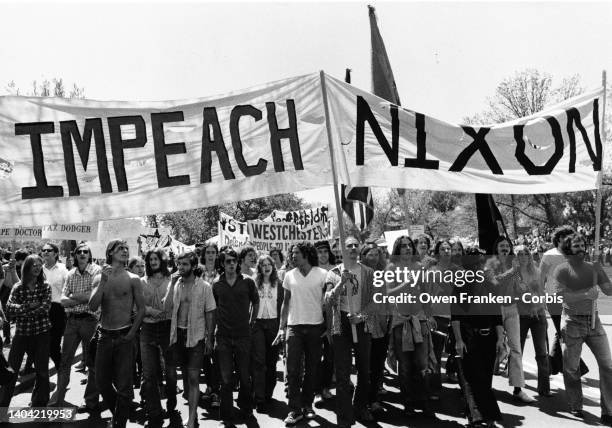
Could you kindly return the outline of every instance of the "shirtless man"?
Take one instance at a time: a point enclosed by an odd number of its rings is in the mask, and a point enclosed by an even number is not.
[[[139,277],[125,269],[129,256],[129,250],[125,241],[116,239],[109,243],[106,250],[106,264],[93,281],[94,290],[89,301],[89,307],[93,312],[101,308],[100,325],[100,337],[97,347],[95,366],[96,372],[96,383],[105,403],[113,415],[112,424],[113,428],[125,428],[129,414],[129,407],[133,397],[132,363],[134,350],[134,339],[145,313],[145,308],[141,281]],[[137,311],[133,324],[130,317],[135,303]]]

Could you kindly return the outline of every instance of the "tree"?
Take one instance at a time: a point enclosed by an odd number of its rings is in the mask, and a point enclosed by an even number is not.
[[[153,227],[165,226],[171,228],[173,235],[180,241],[190,245],[199,242],[203,242],[218,234],[218,223],[221,211],[241,221],[262,219],[268,216],[274,210],[282,210],[289,211],[307,208],[304,201],[294,194],[282,194],[263,198],[259,198],[216,206],[156,215],[147,217],[148,224]]]
[[[32,90],[23,94],[26,96],[46,96],[44,97],[52,96],[64,98],[79,98],[81,99],[85,97],[84,88],[80,87],[74,82],[69,92],[67,92],[62,78],[52,78],[51,80],[45,79],[41,82],[34,80],[32,83]],[[17,86],[14,81],[10,81],[5,88],[6,92],[12,95],[22,95],[22,92]]]
[[[580,77],[576,75],[563,79],[558,86],[553,86],[552,75],[533,69],[527,69],[516,73],[511,77],[504,79],[498,86],[493,96],[487,100],[488,108],[481,113],[464,119],[466,123],[474,124],[491,123],[500,123],[531,115],[543,110],[548,106],[580,94],[584,91]],[[530,195],[495,195],[496,200],[506,218],[513,217],[517,219],[513,227],[515,234],[517,223],[529,225],[540,224],[555,226],[571,220],[579,219],[594,224],[594,192],[573,192],[575,193]],[[611,115],[606,114],[606,124],[612,124]],[[602,197],[607,198],[609,192],[605,191]],[[608,134],[607,143],[612,140]],[[611,113],[608,107],[606,113]]]

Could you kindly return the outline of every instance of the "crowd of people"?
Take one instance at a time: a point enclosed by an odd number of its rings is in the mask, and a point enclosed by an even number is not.
[[[162,248],[154,248],[141,257],[129,257],[129,248],[122,239],[109,242],[103,265],[95,264],[87,242],[79,243],[73,253],[71,270],[58,261],[60,249],[53,243],[44,243],[39,256],[18,249],[2,271],[2,324],[5,343],[11,345],[7,364],[12,373],[0,388],[0,407],[9,407],[25,354],[36,375],[30,406],[63,406],[77,349],[81,343],[87,379],[81,410],[96,418],[105,407],[112,412],[112,427],[125,428],[131,411],[134,384],[140,388],[148,428],[162,428],[165,419],[177,413],[178,371],[182,374],[183,394],[188,406],[187,428],[198,427],[198,404],[202,395],[219,411],[220,424],[226,427],[268,411],[276,387],[278,358],[283,355],[284,385],[289,411],[284,421],[287,426],[316,417],[315,404],[335,398],[336,426],[349,427],[357,421],[373,422],[384,408],[386,367],[397,375],[405,418],[435,418],[443,381],[460,383],[470,426],[499,426],[502,416],[492,388],[492,377],[499,372],[504,355],[509,384],[517,401],[531,405],[551,396],[550,376],[562,372],[569,411],[576,417],[582,418],[581,376],[589,370],[580,358],[583,343],[590,347],[600,368],[601,422],[612,427],[612,361],[608,340],[594,307],[599,291],[612,296],[612,285],[599,263],[585,262],[587,238],[569,226],[557,228],[551,236],[553,245],[536,263],[529,247],[500,236],[488,252],[443,239],[434,243],[428,235],[398,237],[389,251],[378,242],[362,242],[352,236],[345,238],[342,264],[338,263],[329,242],[297,243],[285,254],[279,248],[262,255],[249,245],[238,250],[205,243],[170,260]],[[537,399],[524,392],[523,350],[528,332],[533,340],[537,365]],[[417,278],[413,272],[459,272],[484,273],[483,282],[459,284],[443,274],[432,281]],[[563,303],[526,302],[512,298],[528,292],[534,296],[562,295]],[[398,297],[424,294],[450,297],[433,302],[417,299],[408,304]],[[473,303],[486,295],[510,296],[504,303]],[[49,379],[50,360],[57,370],[57,386],[51,394]],[[548,345],[548,312],[557,333],[555,343]],[[408,279],[377,273],[410,271]],[[239,415],[234,414],[233,393],[237,388]],[[385,278],[383,286],[375,285],[375,277]],[[203,372],[206,389],[201,393],[200,379]],[[356,382],[351,381],[353,366],[357,374]],[[452,300],[461,294],[471,297]]]

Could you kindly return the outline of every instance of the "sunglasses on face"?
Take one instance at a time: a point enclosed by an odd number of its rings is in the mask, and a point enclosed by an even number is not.
[[[87,250],[78,250],[77,249],[76,254],[81,255],[81,254],[88,255],[89,253],[89,251]]]
[[[357,244],[350,244],[346,245],[346,248],[357,248],[360,246]]]
[[[54,252],[54,250],[52,249],[42,249],[41,251],[44,253],[50,252]]]

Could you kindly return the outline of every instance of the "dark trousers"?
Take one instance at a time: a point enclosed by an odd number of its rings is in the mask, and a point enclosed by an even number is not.
[[[64,308],[60,303],[52,302],[49,313],[51,325],[50,334],[50,358],[54,363],[56,370],[60,370],[61,360],[61,343],[64,333],[66,325],[66,314]]]
[[[254,395],[256,403],[264,402],[271,399],[276,382],[276,366],[279,352],[277,346],[271,346],[278,332],[279,324],[278,318],[272,319],[257,319],[252,332],[253,357],[251,363]]]
[[[163,370],[166,376],[166,383],[165,388],[168,410],[174,410],[176,406],[176,393],[177,377],[176,370],[173,360],[173,353],[169,344],[171,320],[152,323],[143,323],[140,335],[140,345],[142,361],[142,377],[141,394],[145,401],[145,409],[151,426],[161,426],[162,418],[161,397],[159,389],[159,380],[162,370],[161,354],[163,354],[164,364]]]
[[[370,375],[369,398],[369,404],[378,401],[378,396],[379,388],[383,382],[385,361],[386,361],[387,356],[389,336],[385,335],[384,337],[371,339],[370,364]]]
[[[14,374],[8,383],[2,387],[0,394],[0,407],[9,407],[13,395],[19,372],[23,359],[25,353],[32,355],[36,376],[31,398],[32,403],[32,407],[46,407],[49,400],[49,390],[50,392],[48,367],[49,361],[49,348],[50,336],[48,331],[40,334],[30,336],[18,335],[14,336],[9,354],[8,361],[9,366],[14,370]]]
[[[212,355],[205,355],[203,363],[203,370],[207,387],[211,389],[215,393],[219,393],[220,389],[220,372],[219,365],[217,359],[216,353],[213,352]],[[214,338],[213,340],[213,348],[214,346]]]
[[[334,362],[333,347],[327,339],[328,338],[323,338],[322,343],[322,358],[319,365],[318,372],[319,374],[318,379],[318,383],[316,387],[316,393],[322,393],[322,389],[330,389],[332,386],[332,382],[334,370]]]
[[[365,323],[356,324],[357,336],[357,343],[353,343],[352,329],[346,312],[341,312],[341,328],[342,334],[333,336],[334,359],[336,378],[336,412],[338,425],[353,425],[355,417],[353,409],[367,409],[370,385],[370,361],[371,335],[364,330]],[[352,349],[355,349],[355,359],[357,371],[357,384],[354,392],[350,382],[350,378],[352,362]]]
[[[461,322],[461,334],[467,350],[463,357],[463,368],[465,377],[467,382],[472,389],[472,393],[478,409],[484,419],[488,421],[501,420],[501,413],[496,399],[492,389],[492,383],[494,366],[496,355],[496,342],[497,338],[496,331],[492,326],[488,335],[483,335]]]
[[[538,391],[540,394],[550,392],[549,365],[547,346],[547,322],[545,313],[543,311],[538,317],[520,316],[520,336],[521,350],[523,350],[527,334],[531,329],[531,333],[535,351],[535,356],[537,364],[538,380]]]
[[[0,301],[3,310],[6,315],[7,311],[6,306],[10,293],[9,287],[4,286],[0,286]],[[11,343],[11,325],[9,322],[5,322],[2,328],[3,332],[4,339],[4,343]]]
[[[432,341],[436,363],[435,371],[430,378],[431,380],[431,392],[439,395],[442,390],[442,379],[441,375],[442,371],[441,369],[442,357],[448,337],[450,325],[450,318],[434,316],[437,326],[436,331],[432,331]]]
[[[97,347],[95,363],[96,377],[96,383],[106,405],[111,411],[113,415],[113,428],[125,428],[129,415],[130,405],[133,398],[133,376],[134,343],[125,339],[128,329],[123,329],[118,331],[110,332],[101,330]]]
[[[321,336],[324,330],[324,324],[318,325],[297,325],[289,326],[287,331],[286,350],[287,380],[288,378],[288,404],[291,411],[299,412],[304,407],[311,407],[314,397],[314,392],[318,375],[318,365],[321,358]],[[303,383],[301,381],[303,374]]]
[[[250,364],[251,338],[250,336],[235,338],[221,336],[217,336],[216,341],[216,350],[219,366],[221,378],[220,411],[220,418],[224,421],[230,421],[232,417],[233,400],[232,396],[234,383],[233,378],[234,367],[237,370],[240,381],[240,387],[237,404],[243,412],[250,412],[253,407],[251,379],[249,369]]]

